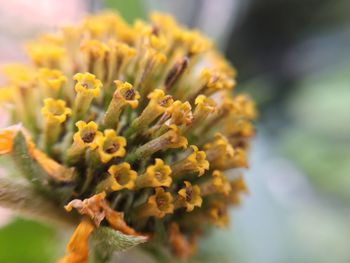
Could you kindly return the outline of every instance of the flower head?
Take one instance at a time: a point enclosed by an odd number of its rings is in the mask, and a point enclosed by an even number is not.
[[[19,169],[40,196],[59,211],[64,205],[68,211],[75,209],[80,220],[67,248],[67,255],[61,263],[88,263],[89,239],[97,239],[95,233],[118,230],[125,240],[139,240],[151,242],[169,234],[163,246],[181,259],[185,259],[195,253],[198,237],[211,225],[226,226],[229,220],[228,207],[241,203],[241,198],[247,191],[243,177],[237,177],[230,181],[223,171],[230,169],[236,170],[248,167],[248,155],[251,139],[255,135],[254,120],[257,116],[254,101],[248,96],[234,92],[236,72],[215,47],[210,40],[198,31],[188,29],[178,24],[171,16],[158,13],[151,14],[150,22],[138,20],[130,25],[120,16],[109,11],[89,16],[80,24],[64,28],[57,33],[45,34],[29,44],[27,50],[32,62],[27,65],[18,64],[5,67],[3,71],[7,78],[6,88],[1,88],[0,102],[6,102],[14,124],[19,122],[24,124],[0,131],[0,155],[6,154],[12,156]],[[109,245],[115,243],[107,233],[103,238]],[[102,248],[93,241],[90,248],[97,250]],[[139,234],[135,229],[151,237],[147,239]],[[106,258],[110,257],[112,252],[105,248]]]

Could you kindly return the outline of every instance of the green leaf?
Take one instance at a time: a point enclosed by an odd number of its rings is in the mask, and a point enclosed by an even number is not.
[[[64,203],[71,194],[73,190],[73,186],[68,184],[66,185],[62,183],[58,182],[57,187],[54,183],[53,179],[40,165],[29,153],[27,143],[25,138],[22,132],[18,132],[14,139],[13,146],[12,156],[15,163],[20,171],[34,186],[37,190],[44,194]]]
[[[27,179],[33,183],[40,190],[47,189],[49,182],[49,176],[46,172],[32,157],[29,153],[26,140],[22,132],[18,132],[14,139],[12,155],[15,163],[16,163],[17,167]]]
[[[143,236],[136,236],[126,235],[109,227],[103,227],[101,226],[94,231],[92,238],[95,250],[95,254],[96,262],[106,262],[112,254],[114,252],[121,252],[129,249],[146,242],[147,238]]]

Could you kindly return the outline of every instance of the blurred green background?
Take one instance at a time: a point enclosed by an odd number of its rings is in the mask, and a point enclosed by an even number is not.
[[[66,22],[64,12],[58,13],[56,21],[48,23],[48,12],[55,12],[55,5],[61,4],[67,8],[72,7],[69,22],[78,20],[84,13],[93,12],[105,7],[117,9],[128,21],[146,17],[148,12],[155,9],[171,13],[187,26],[199,28],[216,40],[218,46],[238,69],[238,90],[251,93],[258,103],[260,114],[258,133],[251,152],[251,168],[246,175],[251,194],[245,199],[242,207],[232,211],[232,225],[230,229],[213,231],[212,235],[202,241],[199,254],[192,262],[251,263],[350,263],[350,36],[350,2],[346,0],[264,0],[196,0],[143,0],[69,1],[35,1],[39,6],[45,4],[47,8],[39,8],[42,20],[30,23],[31,14],[18,20],[16,14],[11,8],[19,8],[26,2],[17,0],[10,4],[0,0],[0,43],[2,47],[14,42],[14,47],[25,38],[29,38],[37,32]],[[53,262],[64,248],[60,234],[48,226],[21,219],[9,219],[0,230],[0,262],[12,263]],[[5,47],[0,53],[1,62],[22,57],[20,52],[7,52]]]

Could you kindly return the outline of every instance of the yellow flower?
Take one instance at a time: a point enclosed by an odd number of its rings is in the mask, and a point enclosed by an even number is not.
[[[197,31],[193,30],[194,31],[188,30],[178,30],[175,32],[176,38],[176,39],[185,49],[189,56],[193,56],[200,53],[204,52],[209,49],[212,44],[210,41]]]
[[[209,220],[215,225],[222,228],[227,227],[227,226],[229,223],[229,217],[227,207],[228,206],[224,203],[217,201],[218,202],[213,202],[210,206],[207,212],[209,217]]]
[[[13,100],[14,92],[14,87],[10,86],[6,86],[8,87],[1,87],[0,90],[0,105],[3,102],[9,102]]]
[[[108,170],[108,174],[109,172],[111,180],[110,189],[113,191],[118,191],[123,189],[127,189],[131,190],[134,189],[135,183],[135,181],[137,177],[137,172],[131,169],[130,163],[124,162],[117,165],[112,165]]]
[[[98,127],[96,123],[92,121],[88,123],[87,123],[83,121],[79,121],[75,124],[78,129],[78,131],[74,134],[73,139],[74,143],[75,143],[81,146],[88,147],[91,149],[95,149],[98,145],[97,144],[97,140],[102,137],[102,132],[98,131]]]
[[[134,57],[135,57],[137,52],[135,48],[132,47],[125,43],[117,41],[113,39],[108,40],[109,53],[109,61],[109,67],[107,79],[107,83],[111,83],[113,79],[114,80],[117,79],[121,79],[120,75],[128,64],[129,61]]]
[[[218,170],[214,170],[212,174],[212,176],[209,180],[205,182],[200,185],[202,196],[216,194],[220,193],[226,196],[228,196],[231,191],[231,187],[230,183],[222,172]]]
[[[163,160],[157,158],[154,165],[148,166],[145,173],[137,178],[136,184],[138,188],[151,187],[159,187],[161,186],[168,187],[170,186],[172,182],[172,178],[170,177],[171,171],[171,170],[170,166],[164,164]]]
[[[212,184],[216,190],[217,191],[223,193],[224,195],[228,195],[229,194],[231,190],[231,186],[226,177],[221,171],[215,170],[212,174],[213,179]]]
[[[216,169],[220,169],[221,165],[226,161],[231,159],[234,155],[234,150],[232,146],[224,135],[217,133],[213,142],[208,143],[204,145],[204,149],[206,153],[207,159],[210,163],[212,168]]]
[[[126,144],[126,140],[124,137],[118,136],[117,135],[115,131],[110,129],[106,129],[105,131],[104,129],[104,136],[99,138],[97,138],[98,149],[97,149],[100,156],[101,162],[105,163],[109,162],[112,158],[117,157],[122,157],[124,156],[126,152],[125,148]]]
[[[235,80],[231,78],[232,77],[228,75],[223,72],[212,70],[206,68],[202,70],[201,76],[203,83],[204,83],[202,93],[203,93],[208,96],[211,95],[216,92],[222,90],[228,90],[232,89],[235,85],[236,84]]]
[[[231,203],[229,204],[238,205],[241,203],[241,196],[244,192],[245,194],[249,193],[249,191],[244,179],[243,176],[238,176],[240,177],[236,178],[230,182],[231,188],[232,189],[228,197],[228,201]]]
[[[77,81],[75,85],[75,91],[77,92],[77,96],[75,98],[73,109],[73,121],[77,121],[83,118],[88,111],[91,104],[92,100],[100,95],[100,90],[102,86],[102,82],[94,75],[90,73],[76,73],[73,78]]]
[[[39,67],[56,68],[60,68],[62,67],[63,59],[64,59],[66,54],[66,50],[62,47],[56,44],[57,43],[34,42],[29,44],[28,43],[27,50],[28,53],[35,65]]]
[[[99,96],[101,87],[102,87],[102,83],[98,78],[97,80],[96,76],[90,73],[78,73],[74,75],[74,80],[78,81],[77,82],[75,86],[75,91],[79,94],[81,94],[88,97],[95,97]]]
[[[185,187],[179,190],[178,193],[179,198],[177,203],[181,206],[185,207],[187,212],[191,212],[196,206],[200,208],[202,204],[202,200],[200,188],[198,185],[193,185],[189,182],[188,181],[184,181]]]
[[[5,66],[1,67],[1,71],[7,78],[11,84],[16,85],[20,85],[23,87],[29,87],[33,85],[35,81],[35,71],[33,67],[31,66],[19,64],[10,64]]]
[[[170,125],[173,124],[180,126],[182,125],[187,126],[191,124],[193,117],[190,103],[186,101],[187,102],[182,103],[181,101],[177,100],[172,104],[167,112],[171,117],[169,123]]]
[[[173,98],[169,95],[165,95],[164,91],[159,89],[156,89],[153,91],[147,96],[150,100],[147,106],[143,111],[139,117],[135,119],[132,125],[132,126],[135,130],[142,130],[144,129],[152,122],[169,108],[173,103]]]
[[[71,115],[71,111],[72,110],[67,107],[66,106],[66,102],[62,100],[55,100],[51,98],[48,98],[44,100],[44,106],[41,111],[44,116],[47,120],[47,121],[52,122],[62,123],[66,121],[67,117]]]
[[[147,203],[146,203],[142,205],[138,208],[138,215],[141,219],[142,218],[153,216],[158,218],[162,218],[166,215],[168,214],[172,214],[174,210],[173,198],[170,192],[166,192],[163,188],[160,187],[155,189],[155,194],[149,197]]]
[[[233,99],[233,101],[236,111],[236,113],[241,116],[247,118],[251,120],[256,119],[258,114],[257,113],[255,104],[251,98],[248,95],[242,94],[238,95]]]
[[[41,82],[45,88],[51,89],[56,92],[60,90],[65,83],[67,82],[67,78],[63,75],[61,71],[47,68],[42,68],[39,70],[38,79],[39,77],[39,82]]]
[[[205,172],[205,171],[209,169],[209,163],[206,159],[206,155],[204,151],[199,151],[198,147],[194,145],[191,145],[192,151],[192,153],[185,158],[179,161],[171,166],[172,170],[172,176],[176,176],[181,175],[188,173],[198,173],[198,176],[202,176]]]
[[[116,87],[117,87],[115,92],[104,117],[104,124],[110,128],[117,129],[120,115],[125,108],[129,105],[133,109],[137,108],[139,101],[138,101],[140,97],[139,93],[135,90],[131,84],[127,82],[123,82],[118,80],[119,81],[115,81]]]
[[[188,144],[187,138],[180,135],[180,129],[175,125],[170,125],[169,130],[162,135],[137,148],[134,152],[130,153],[127,157],[127,161],[133,161],[148,157],[157,152],[161,150],[173,149],[180,148],[186,148]]]

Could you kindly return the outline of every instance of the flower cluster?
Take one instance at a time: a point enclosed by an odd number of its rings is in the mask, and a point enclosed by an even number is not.
[[[37,173],[28,176],[38,189],[59,207],[65,207],[67,212],[73,210],[80,214],[81,220],[67,248],[67,256],[59,262],[88,262],[88,240],[94,231],[104,225],[127,235],[146,236],[149,242],[163,245],[179,258],[187,258],[195,252],[197,239],[209,225],[226,226],[229,219],[228,206],[240,204],[240,195],[247,191],[240,169],[248,167],[247,156],[250,140],[255,132],[252,122],[256,116],[254,104],[248,95],[234,94],[236,72],[215,48],[210,40],[196,31],[187,29],[177,24],[172,17],[157,13],[150,15],[150,22],[135,21],[131,26],[114,13],[104,13],[89,17],[77,26],[67,27],[56,33],[43,35],[26,46],[32,64],[8,65],[4,70],[9,84],[0,91],[2,104],[10,105],[12,122],[23,124],[0,131],[0,154],[10,154],[18,150],[17,144],[21,136],[25,140],[30,160],[36,164],[41,176],[36,179]],[[230,169],[234,169],[229,178],[223,172]],[[28,173],[28,164],[21,171]]]

